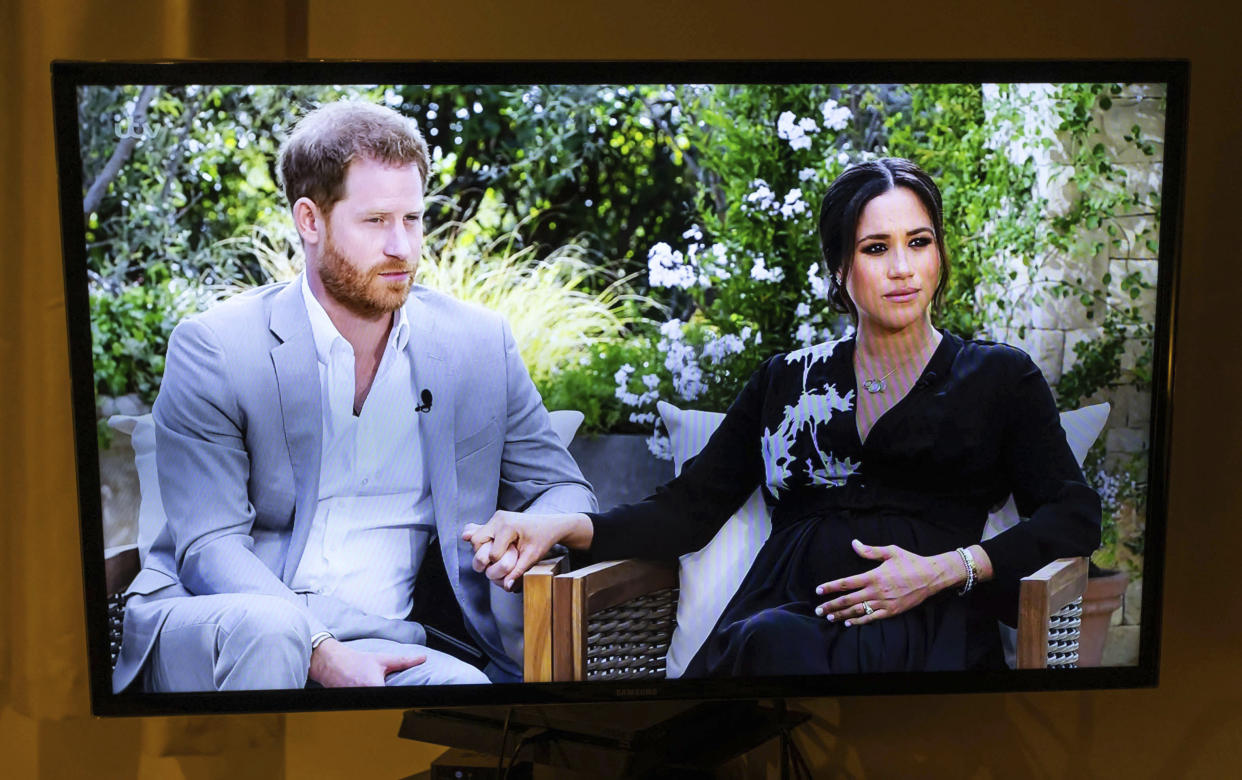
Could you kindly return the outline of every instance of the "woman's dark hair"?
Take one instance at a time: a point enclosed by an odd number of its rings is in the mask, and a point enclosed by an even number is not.
[[[917,196],[931,219],[940,260],[939,279],[933,298],[933,307],[938,308],[950,274],[949,260],[944,243],[941,192],[929,175],[913,162],[899,158],[882,158],[852,166],[841,173],[828,189],[821,206],[819,220],[821,247],[826,267],[830,303],[839,311],[847,312],[857,320],[857,310],[843,287],[853,262],[858,222],[864,207],[874,198],[898,187],[905,187]]]

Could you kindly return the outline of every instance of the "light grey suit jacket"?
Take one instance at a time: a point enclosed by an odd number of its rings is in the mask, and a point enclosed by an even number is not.
[[[161,390],[153,409],[157,443],[159,480],[168,523],[154,543],[141,571],[129,588],[123,644],[114,673],[114,691],[121,691],[139,674],[175,597],[220,593],[265,594],[286,599],[303,611],[312,634],[327,629],[341,640],[374,636],[423,645],[426,635],[417,623],[373,617],[327,597],[294,593],[289,587],[304,549],[317,504],[322,436],[320,387],[315,346],[300,287],[297,282],[265,286],[233,298],[177,326],[170,340]],[[520,678],[521,664],[505,652],[502,629],[514,630],[521,603],[472,570],[472,546],[460,538],[465,522],[484,523],[497,508],[547,513],[595,510],[591,488],[549,425],[549,417],[521,359],[507,323],[496,314],[415,285],[405,306],[411,329],[407,347],[413,361],[412,405],[425,388],[433,395],[432,409],[420,418],[420,435],[444,567],[473,638],[505,677]]]

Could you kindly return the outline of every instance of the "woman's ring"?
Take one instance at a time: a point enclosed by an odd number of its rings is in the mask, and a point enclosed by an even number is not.
[[[861,602],[865,614],[868,616],[872,615],[876,610],[866,601]]]

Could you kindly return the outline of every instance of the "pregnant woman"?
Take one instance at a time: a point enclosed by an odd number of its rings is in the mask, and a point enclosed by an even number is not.
[[[703,547],[758,485],[772,513],[772,533],[684,676],[774,675],[1004,668],[995,619],[1016,620],[1018,581],[1058,557],[1091,555],[1100,541],[1100,504],[1070,452],[1049,386],[1025,352],[1003,344],[961,338],[933,327],[932,313],[948,277],[940,193],[932,178],[909,160],[881,159],[849,167],[830,187],[820,211],[820,235],[833,304],[853,315],[854,337],[773,356],[753,375],[700,455],[687,463],[681,475],[641,502],[598,513],[538,517],[503,511],[464,534],[476,550],[475,567],[506,588],[559,541],[587,561],[636,557],[667,560]],[[980,543],[987,513],[1013,493],[1024,522]]]

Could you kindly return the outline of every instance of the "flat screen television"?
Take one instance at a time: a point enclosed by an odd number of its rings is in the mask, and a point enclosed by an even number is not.
[[[55,62],[53,84],[92,707],[102,715],[1111,688],[1156,685],[1189,66],[1173,61],[710,62]],[[277,172],[280,146],[307,112],[341,100],[378,104],[416,123],[429,148],[423,205],[405,218],[420,223],[423,246],[415,284],[500,312],[546,409],[576,411],[552,423],[605,505],[639,498],[696,452],[716,423],[755,371],[773,355],[814,355],[817,344],[850,342],[854,320],[830,306],[818,228],[820,204],[832,181],[850,167],[889,157],[914,160],[943,193],[943,248],[952,268],[933,321],[947,335],[1008,343],[1026,352],[1052,389],[1068,442],[1101,509],[1102,533],[1087,579],[1113,588],[1110,602],[1079,609],[1103,617],[1103,629],[1071,628],[1051,668],[1017,668],[1013,646],[1005,665],[878,672],[695,676],[690,662],[771,529],[763,494],[746,504],[709,547],[671,567],[632,565],[661,583],[662,600],[572,628],[566,604],[612,598],[632,585],[546,575],[492,603],[508,639],[471,624],[447,589],[454,544],[417,522],[389,538],[416,551],[414,608],[432,632],[426,642],[477,666],[504,652],[526,681],[372,687],[154,692],[147,673],[115,691],[112,676],[134,573],[164,543],[186,593],[198,595],[242,575],[205,573],[204,550],[220,535],[263,562],[261,533],[307,538],[292,525],[328,521],[286,489],[287,528],[261,530],[278,474],[263,475],[254,439],[261,415],[226,395],[193,395],[228,366],[251,365],[255,376],[229,377],[243,386],[271,381],[263,361],[235,362],[201,345],[174,360],[183,389],[217,416],[191,433],[170,423],[185,406],[166,399],[164,423],[155,425],[173,328],[236,297],[301,286],[305,253]],[[211,460],[160,460],[158,441],[183,434],[231,451],[243,484],[213,485]],[[196,504],[215,512],[232,489],[234,521],[192,538],[166,515]],[[470,393],[410,394],[424,420],[471,408]],[[299,586],[285,546],[284,566],[264,564],[294,601],[337,591]],[[289,462],[320,454],[320,437],[289,439],[277,448]],[[983,535],[1029,521],[996,503]],[[542,410],[528,410],[526,437],[550,437]],[[632,633],[588,651],[586,641],[618,627]],[[515,476],[504,471],[484,495],[506,496]],[[343,468],[375,454],[362,435]],[[380,559],[380,547],[361,548],[362,569]],[[443,455],[423,444],[424,475]],[[1052,582],[1081,581],[1081,561]],[[313,380],[304,415],[321,411]],[[962,440],[987,420],[961,420]],[[446,357],[487,364],[483,353]],[[453,584],[480,575],[459,567]],[[1001,609],[1017,612],[1016,588]]]

